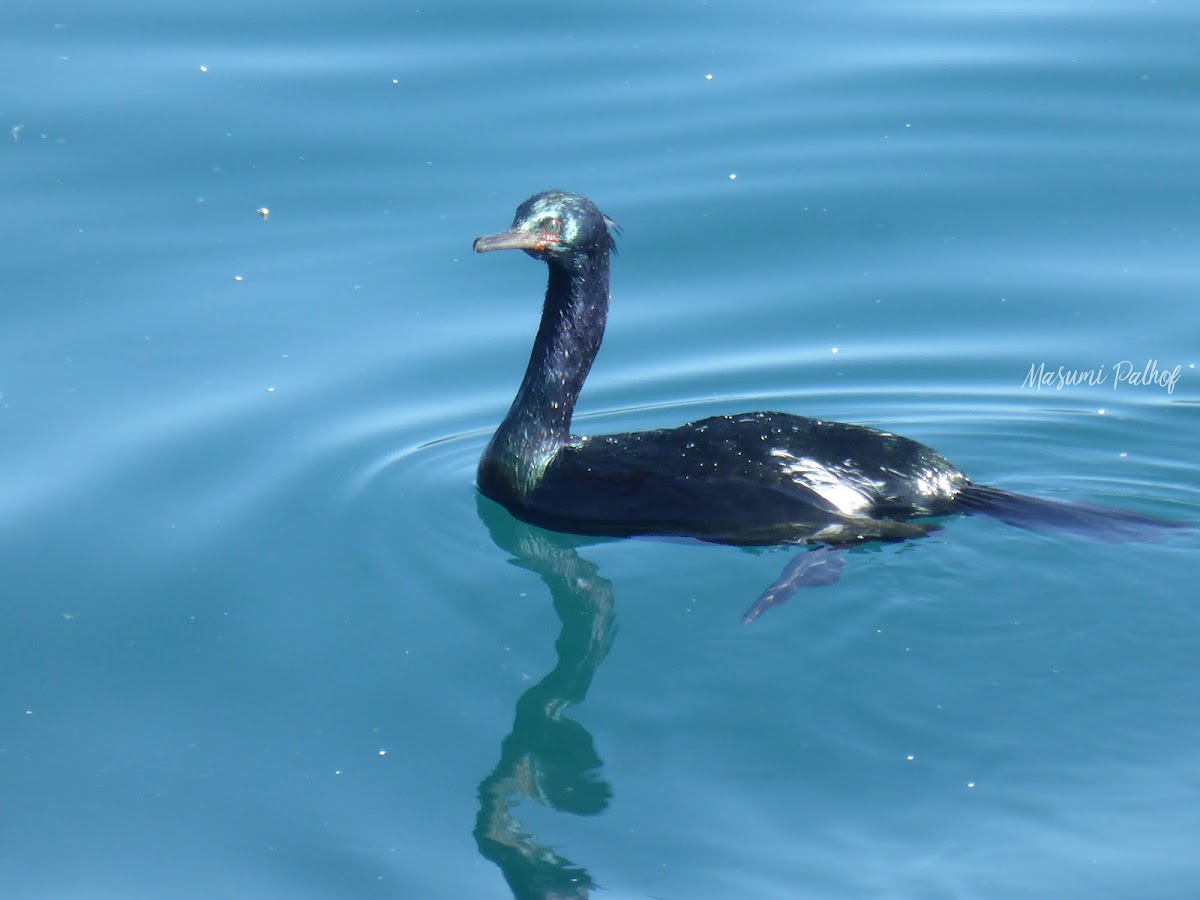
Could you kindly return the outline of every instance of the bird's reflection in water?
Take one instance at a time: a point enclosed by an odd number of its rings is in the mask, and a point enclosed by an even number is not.
[[[474,834],[480,854],[500,867],[517,900],[563,900],[588,897],[595,884],[586,870],[561,856],[524,829],[512,811],[525,798],[564,813],[595,816],[606,809],[613,792],[601,774],[602,763],[590,732],[565,714],[570,706],[585,699],[594,674],[612,645],[615,630],[612,585],[577,549],[585,539],[544,530],[519,521],[497,504],[477,494],[478,513],[496,545],[513,557],[513,563],[536,573],[548,587],[561,628],[556,644],[556,666],[517,700],[513,728],[501,744],[499,762],[479,786],[479,808]],[[822,547],[803,549],[743,617],[744,624],[785,600],[801,588],[827,584],[836,579],[843,562],[841,550]]]
[[[478,497],[479,513],[496,544],[514,557],[513,562],[538,574],[550,591],[561,628],[556,644],[557,665],[517,700],[513,728],[501,743],[499,762],[479,786],[479,810],[473,835],[481,854],[499,867],[517,900],[587,898],[595,884],[585,869],[560,855],[522,827],[513,810],[524,797],[564,813],[595,816],[606,809],[613,793],[601,774],[602,762],[588,729],[566,716],[570,705],[584,701],[596,670],[611,648],[614,632],[612,584],[598,574],[597,566],[579,556],[573,538],[521,524],[494,502]]]

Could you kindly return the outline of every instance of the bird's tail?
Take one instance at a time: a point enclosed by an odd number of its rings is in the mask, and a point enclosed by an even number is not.
[[[960,510],[969,514],[984,514],[1014,526],[1034,530],[1069,532],[1111,542],[1149,542],[1163,540],[1171,534],[1192,530],[1189,525],[1116,508],[1071,501],[1060,501],[1019,494],[987,486],[971,484],[955,498]]]

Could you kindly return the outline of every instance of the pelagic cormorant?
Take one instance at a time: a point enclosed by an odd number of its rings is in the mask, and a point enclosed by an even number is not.
[[[518,207],[510,230],[475,239],[475,252],[517,248],[546,263],[549,276],[542,315],[526,373],[511,407],[484,452],[478,468],[478,489],[526,522],[554,530],[593,536],[664,535],[737,545],[823,544],[839,546],[870,540],[899,540],[923,535],[937,525],[906,520],[957,513],[985,513],[1016,525],[1075,531],[1114,541],[1154,539],[1177,525],[1119,509],[1033,498],[975,484],[937,452],[915,441],[880,430],[777,412],[753,412],[711,417],[673,428],[616,434],[575,436],[570,429],[576,401],[601,343],[609,304],[610,258],[615,249],[615,225],[587,198],[559,190],[536,194]]]

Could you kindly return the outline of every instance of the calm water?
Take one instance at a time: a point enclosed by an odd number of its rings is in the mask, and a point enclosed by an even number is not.
[[[837,585],[809,591],[746,628],[737,619],[792,555],[646,541],[586,545],[524,527],[473,493],[474,462],[517,386],[537,319],[544,272],[519,253],[472,258],[471,238],[506,226],[518,201],[547,186],[586,192],[625,227],[607,342],[582,400],[579,430],[651,428],[719,412],[769,408],[883,426],[934,445],[981,482],[1200,522],[1200,220],[1200,7],[1190,2],[710,2],[580,5],[209,2],[205,4],[8,0],[0,14],[3,329],[0,333],[0,893],[7,898],[509,897],[720,898],[1194,897],[1200,894],[1200,617],[1196,535],[1133,548],[961,519],[918,544],[856,549]],[[1028,387],[1030,368],[1095,371],[1094,385]],[[1171,385],[1130,383],[1151,364]]]

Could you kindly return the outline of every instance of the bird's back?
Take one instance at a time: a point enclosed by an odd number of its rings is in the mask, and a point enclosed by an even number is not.
[[[868,428],[779,413],[759,412],[708,418],[675,428],[578,438],[560,450],[546,468],[536,487],[518,502],[499,498],[522,518],[544,527],[590,535],[623,536],[638,534],[678,535],[729,544],[764,545],[827,539],[904,537],[912,527],[895,529],[877,521],[881,517],[903,518],[947,512],[953,496],[968,481],[940,455],[914,441]]]

